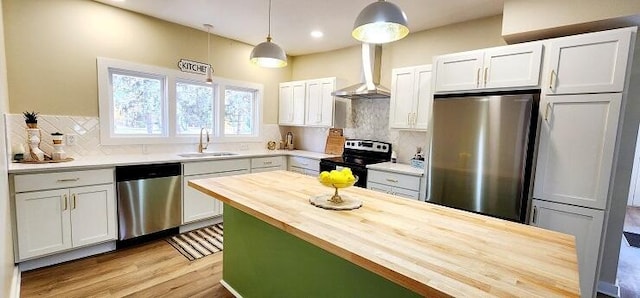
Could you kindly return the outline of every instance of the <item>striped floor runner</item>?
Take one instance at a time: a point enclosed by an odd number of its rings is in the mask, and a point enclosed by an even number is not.
[[[183,255],[191,261],[204,257],[223,250],[223,223],[214,225],[183,233],[167,238],[167,241]]]

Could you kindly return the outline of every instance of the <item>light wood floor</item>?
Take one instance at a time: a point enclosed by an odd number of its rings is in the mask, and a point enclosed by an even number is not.
[[[234,297],[219,282],[222,276],[222,252],[191,262],[178,252],[164,240],[158,240],[142,245],[124,249],[109,253],[22,273],[21,292],[21,297],[158,297]]]

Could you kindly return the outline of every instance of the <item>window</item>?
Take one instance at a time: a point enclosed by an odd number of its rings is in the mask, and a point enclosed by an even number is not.
[[[131,75],[112,70],[111,74],[113,105],[113,134],[118,135],[159,135],[163,133],[164,129],[163,121],[164,83],[163,77],[156,77],[139,75]]]
[[[255,103],[256,99],[255,90],[247,90],[230,88],[225,90],[225,110],[224,133],[226,135],[246,136],[254,134],[254,125],[256,104]]]
[[[199,134],[201,128],[212,128],[214,121],[214,88],[210,85],[196,83],[180,82],[176,82],[176,126],[177,134]]]
[[[197,143],[201,128],[206,128],[212,133],[212,142],[239,141],[258,141],[260,128],[262,85],[214,77],[214,85],[205,84],[203,76],[184,73],[177,70],[151,66],[104,58],[98,58],[98,85],[99,91],[100,139],[102,144],[111,145],[132,144],[189,143]]]

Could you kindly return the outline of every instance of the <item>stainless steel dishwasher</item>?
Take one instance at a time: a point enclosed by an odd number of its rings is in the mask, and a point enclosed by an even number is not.
[[[116,166],[116,172],[119,226],[119,240],[124,240],[157,232],[176,227],[181,224],[181,163],[168,163],[160,164],[125,166]]]

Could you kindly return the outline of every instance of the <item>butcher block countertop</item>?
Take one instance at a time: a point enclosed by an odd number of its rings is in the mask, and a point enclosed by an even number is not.
[[[350,211],[335,211],[320,209],[309,204],[309,198],[314,195],[333,193],[332,189],[320,185],[315,178],[285,171],[269,172],[189,181],[189,185],[231,206],[424,296],[457,296],[478,297],[482,296],[555,297],[579,297],[579,282],[575,240],[573,236],[432,204],[407,199],[356,187],[340,190],[340,194],[363,200],[363,207]]]

